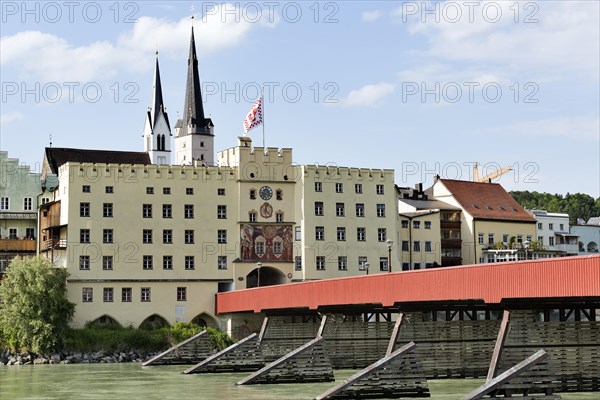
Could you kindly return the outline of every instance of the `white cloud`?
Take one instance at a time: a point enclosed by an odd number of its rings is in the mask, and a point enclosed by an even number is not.
[[[174,57],[186,56],[189,48],[190,20],[188,16],[177,21],[151,17],[140,17],[130,30],[120,35],[115,42],[101,41],[79,46],[74,45],[64,38],[51,34],[38,31],[24,31],[0,38],[0,64],[3,68],[12,67],[19,73],[19,79],[36,80],[51,82],[105,81],[115,76],[122,70],[137,72],[153,67],[152,64],[139,62],[158,48],[159,52]],[[216,12],[204,18],[197,18],[195,24],[195,32],[197,51],[204,54],[223,48],[239,44],[248,34],[253,26],[265,24],[252,23],[250,19],[236,23],[233,17],[222,22],[220,13]],[[228,4],[229,10],[234,6]],[[220,7],[227,6],[221,3]]]
[[[439,16],[424,13],[424,9],[434,9],[433,3],[418,3],[418,8],[407,15],[406,5],[392,13],[394,17],[409,25],[409,32],[414,35],[422,35],[427,38],[429,46],[424,55],[438,59],[489,63],[503,67],[510,72],[521,72],[536,69],[539,73],[544,75],[567,71],[582,73],[595,80],[599,81],[600,59],[600,3],[583,1],[545,2],[509,2],[483,1],[476,4],[470,19],[469,10],[463,2],[435,3],[439,10]],[[460,18],[456,19],[450,8],[444,12],[449,3],[459,6]],[[494,23],[494,13],[499,6],[502,17]],[[489,4],[494,6],[486,9]]]
[[[383,12],[379,10],[375,10],[373,11],[366,11],[362,13],[361,17],[363,21],[368,22],[373,22],[377,20],[383,16]]]
[[[379,84],[366,85],[359,89],[351,91],[343,102],[346,106],[366,106],[371,107],[380,105],[382,103],[382,99],[387,95],[393,93],[395,89],[393,84],[385,83],[377,83]]]
[[[547,137],[551,136],[590,141],[600,141],[600,118],[593,116],[586,116],[564,117],[555,117],[537,120],[519,122],[502,127],[483,130],[478,133],[509,135],[517,137],[530,136],[543,137]]]
[[[0,125],[2,125],[21,120],[25,117],[24,116],[23,114],[19,112],[11,112],[13,113],[1,114],[0,117]]]

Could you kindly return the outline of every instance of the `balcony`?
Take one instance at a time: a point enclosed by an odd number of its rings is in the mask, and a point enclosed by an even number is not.
[[[36,252],[36,240],[28,239],[0,239],[0,251],[5,252]]]
[[[41,252],[42,251],[47,251],[55,249],[66,249],[67,245],[67,239],[52,239],[42,242]]]
[[[460,220],[456,221],[448,220],[441,220],[440,222],[440,226],[441,230],[459,230],[459,232],[461,228],[461,224]]]
[[[446,248],[451,249],[461,249],[462,245],[462,240],[460,239],[446,239],[442,238],[441,241],[441,247],[442,249]]]

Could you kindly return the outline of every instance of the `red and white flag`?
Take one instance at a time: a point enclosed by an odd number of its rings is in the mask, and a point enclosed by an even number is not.
[[[260,97],[255,103],[250,111],[247,115],[243,125],[244,125],[244,135],[246,135],[250,130],[263,123],[262,97]]]

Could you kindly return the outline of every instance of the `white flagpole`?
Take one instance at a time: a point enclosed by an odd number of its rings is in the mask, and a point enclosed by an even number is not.
[[[261,96],[262,117],[263,144],[263,149],[266,149],[265,144],[265,105],[264,96]]]

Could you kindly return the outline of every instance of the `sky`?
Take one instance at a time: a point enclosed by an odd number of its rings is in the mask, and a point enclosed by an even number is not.
[[[215,123],[215,151],[237,146],[237,137],[243,133],[243,120],[258,96],[264,94],[264,129],[266,146],[293,148],[295,163],[395,170],[396,184],[404,187],[423,182],[428,188],[437,174],[450,179],[472,179],[472,163],[479,162],[481,176],[508,165],[513,170],[496,180],[508,190],[524,190],[562,194],[580,192],[600,198],[600,2],[596,1],[303,1],[203,2],[145,1],[113,2],[74,1],[42,2],[1,1],[0,45],[0,150],[39,171],[45,146],[136,151],[143,151],[142,135],[146,110],[150,105],[155,54],[158,50],[164,101],[173,128],[183,108],[190,30],[194,26],[205,112]],[[262,146],[263,126],[250,131],[254,146]]]

